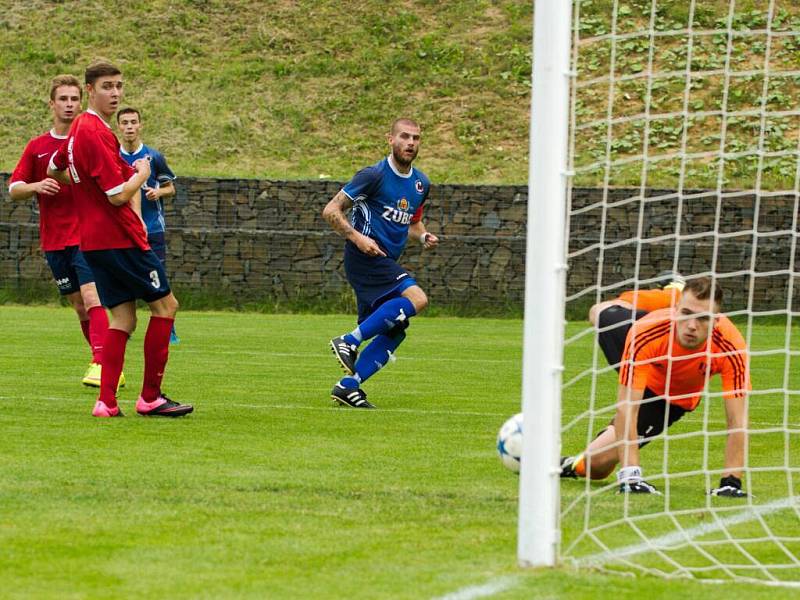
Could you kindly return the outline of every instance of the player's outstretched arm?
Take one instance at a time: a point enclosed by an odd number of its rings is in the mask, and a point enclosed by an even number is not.
[[[426,228],[422,221],[418,221],[410,224],[409,229],[409,237],[419,240],[425,249],[430,249],[438,245],[439,239],[436,235],[426,230]]]
[[[116,194],[108,196],[109,201],[116,206],[120,206],[129,202],[135,195],[139,194],[142,185],[146,182],[150,175],[150,161],[145,159],[137,159],[132,166],[136,169],[136,173],[127,181],[123,185],[122,190]]]
[[[343,191],[339,191],[328,203],[324,208],[322,212],[322,216],[329,224],[333,230],[346,239],[352,242],[360,251],[369,256],[387,256],[377,243],[372,239],[356,231],[349,222],[345,214],[352,206],[352,201]]]
[[[728,497],[746,497],[747,493],[742,488],[741,476],[744,465],[747,442],[747,396],[742,396],[726,398],[725,405],[728,433],[725,451],[725,470],[721,479],[719,487],[710,490],[710,495]]]

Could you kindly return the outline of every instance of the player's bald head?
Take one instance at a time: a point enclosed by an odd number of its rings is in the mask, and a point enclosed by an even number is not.
[[[420,127],[418,123],[412,119],[403,117],[404,118],[399,118],[394,121],[391,126],[390,133],[392,135],[396,135],[398,131],[404,127],[409,127],[413,128],[420,129]]]

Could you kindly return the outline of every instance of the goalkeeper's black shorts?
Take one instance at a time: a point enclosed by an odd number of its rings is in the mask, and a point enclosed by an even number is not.
[[[647,311],[636,311],[620,306],[612,305],[602,311],[598,316],[598,343],[604,354],[609,365],[619,371],[623,355],[627,335],[633,323],[647,314]]]

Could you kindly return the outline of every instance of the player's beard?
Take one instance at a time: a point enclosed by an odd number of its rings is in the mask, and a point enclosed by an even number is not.
[[[392,147],[392,153],[393,159],[396,164],[402,167],[406,168],[410,167],[417,154],[416,150],[413,155],[409,160],[402,154],[402,150]]]

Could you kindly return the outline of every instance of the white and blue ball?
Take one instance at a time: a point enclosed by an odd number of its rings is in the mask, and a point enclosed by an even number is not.
[[[523,439],[522,436],[523,413],[518,413],[507,420],[500,429],[497,439],[497,448],[499,456],[504,466],[515,473],[519,473],[520,469]]]

